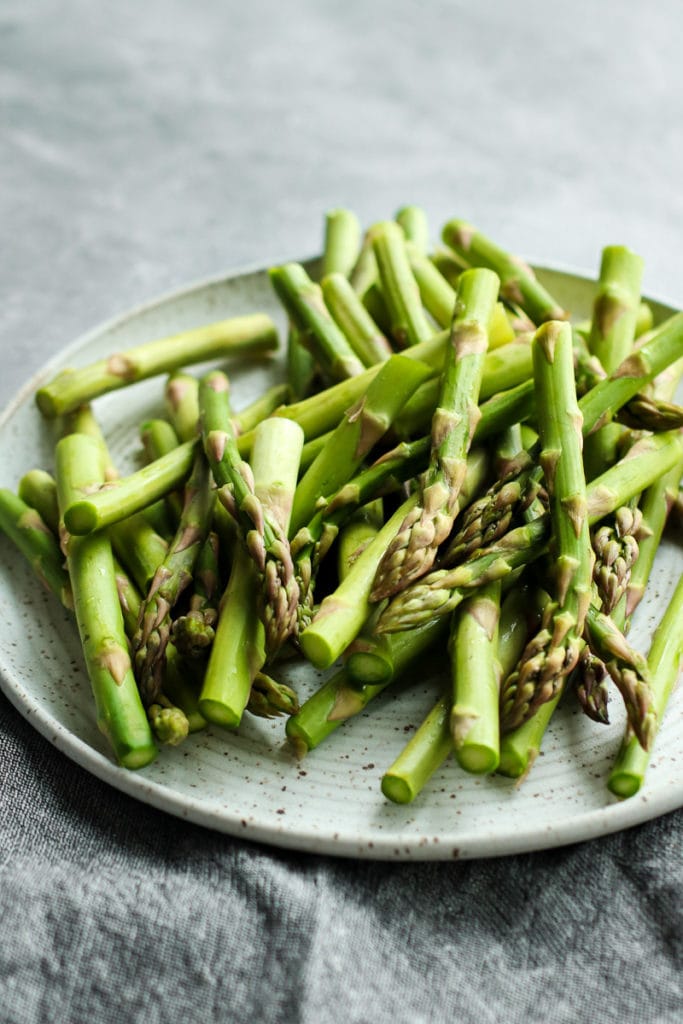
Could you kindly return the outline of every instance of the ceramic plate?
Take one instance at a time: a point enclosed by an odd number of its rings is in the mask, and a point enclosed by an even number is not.
[[[0,683],[8,698],[52,744],[100,779],[150,805],[220,831],[284,847],[364,858],[441,859],[498,855],[545,848],[595,837],[648,820],[683,804],[683,732],[679,727],[683,693],[675,694],[656,743],[646,786],[635,798],[618,803],[604,785],[625,725],[618,696],[611,701],[612,725],[598,727],[570,706],[560,709],[547,734],[543,752],[522,786],[502,777],[480,778],[465,775],[452,760],[447,762],[412,806],[395,806],[384,800],[379,787],[381,777],[434,701],[440,682],[420,668],[418,677],[385,692],[366,712],[342,727],[302,762],[295,761],[284,739],[284,722],[248,718],[237,735],[211,728],[190,737],[180,749],[164,749],[154,764],[134,774],[115,766],[95,725],[93,706],[73,623],[52,597],[41,590],[25,564],[2,537],[0,585]],[[1,485],[13,488],[30,466],[52,467],[54,429],[40,418],[33,402],[34,389],[62,366],[84,364],[121,348],[232,315],[264,310],[286,328],[263,269],[204,282],[127,314],[76,341],[29,383],[0,421]],[[126,468],[137,445],[136,423],[162,410],[162,380],[152,380],[98,400],[96,410],[119,465]],[[644,650],[683,566],[683,548],[662,544],[647,597],[639,611],[631,634],[634,645]],[[594,285],[578,274],[555,270],[538,272],[560,299],[578,318],[588,315]],[[253,399],[265,385],[283,377],[282,362],[277,360],[231,370],[237,408]],[[298,677],[302,698],[319,684],[322,675],[307,667]],[[658,318],[672,310],[657,303]]]

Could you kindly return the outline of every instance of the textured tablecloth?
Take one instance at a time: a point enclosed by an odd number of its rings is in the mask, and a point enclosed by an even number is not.
[[[435,228],[450,215],[464,215],[528,257],[595,270],[603,243],[624,241],[646,257],[645,290],[683,301],[682,13],[679,4],[498,2],[295,2],[4,0],[0,8],[0,287],[1,405],[58,348],[99,321],[173,287],[232,267],[318,251],[325,209],[351,205],[366,224],[410,201],[422,204]],[[480,862],[402,865],[346,861],[260,847],[194,827],[137,803],[98,782],[55,750],[0,696],[0,1022],[105,1021],[466,1022],[678,1021],[683,1013],[680,970],[683,951],[683,819],[680,812],[613,837],[554,851]]]

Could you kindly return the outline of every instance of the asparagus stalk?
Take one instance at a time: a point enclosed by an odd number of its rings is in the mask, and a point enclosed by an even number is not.
[[[87,669],[96,703],[98,725],[111,744],[116,758],[126,768],[140,768],[153,760],[157,752],[132,671],[116,583],[110,543],[105,533],[100,532],[88,537],[65,537],[69,572],[72,587],[76,617]],[[57,480],[60,510],[66,509],[78,493],[103,480],[101,449],[93,439],[81,434],[73,434],[59,440],[56,451]]]
[[[333,318],[346,337],[351,347],[366,368],[386,359],[392,354],[392,349],[388,341],[367,310],[345,276],[340,273],[332,273],[323,278],[321,285],[324,300]]]
[[[537,325],[549,320],[566,320],[568,315],[560,305],[536,279],[532,269],[516,256],[512,256],[500,248],[466,222],[461,220],[451,220],[443,227],[442,240],[470,266],[488,268],[497,273],[501,282],[501,297],[520,306]]]
[[[276,329],[270,318],[261,313],[247,316],[237,317],[193,329],[171,337],[145,343],[110,356],[78,370],[64,370],[36,392],[36,401],[43,415],[50,418],[66,413],[103,394],[141,380],[191,364],[234,355],[256,355],[269,353],[276,349],[278,342]]]
[[[287,340],[286,359],[288,394],[290,400],[295,402],[303,400],[309,396],[313,390],[318,372],[318,367],[315,356],[304,343],[305,332],[301,332],[290,320]]]
[[[27,472],[20,480],[18,486],[18,496],[28,506],[37,511],[44,523],[53,534],[58,535],[59,529],[59,512],[56,482],[51,474],[41,469],[34,469]]]
[[[484,586],[460,606],[454,617],[451,631],[450,648],[453,693],[450,726],[456,758],[465,770],[475,773],[489,773],[496,770],[499,760],[499,667],[497,663],[498,631],[502,583],[498,580]]]
[[[355,264],[350,274],[350,282],[356,293],[362,300],[368,291],[378,280],[378,269],[372,243],[372,233],[370,229],[365,235]]]
[[[599,361],[606,372],[611,373],[631,353],[635,339],[636,322],[643,268],[643,262],[641,258],[623,246],[609,246],[603,249],[597,294],[594,302],[592,323],[588,343],[589,350]],[[595,476],[615,461],[617,445],[621,432],[616,425],[610,424],[590,437],[585,447],[584,458],[589,476]]]
[[[537,331],[534,343],[534,376],[538,391],[537,416],[542,449],[540,457],[548,490],[555,545],[555,599],[541,630],[529,643],[516,670],[505,680],[501,692],[502,726],[507,731],[515,728],[560,690],[564,679],[574,669],[581,651],[583,627],[591,596],[593,553],[590,543],[587,496],[582,459],[581,421],[575,394],[571,326],[551,320]]]
[[[183,371],[176,371],[168,377],[165,389],[165,405],[173,428],[180,442],[191,441],[196,438],[199,432],[199,408],[198,399],[199,381],[195,376]]]
[[[361,234],[360,224],[355,214],[349,210],[340,208],[328,211],[325,220],[325,235],[322,270],[323,276],[333,273],[339,273],[347,277],[351,272],[357,260],[360,248]]]
[[[650,689],[652,693],[655,721],[662,721],[671,692],[679,677],[683,655],[683,575],[679,580],[665,612],[655,632],[647,659]],[[642,786],[650,756],[649,751],[645,750],[634,733],[630,721],[622,745],[608,780],[608,786],[611,792],[622,798],[633,796]]]
[[[297,486],[291,517],[290,531],[293,535],[310,520],[320,499],[331,496],[350,479],[367,455],[386,432],[405,402],[430,373],[429,368],[418,362],[395,354],[382,367],[379,373],[371,382],[365,395],[348,410],[325,446]]]
[[[635,506],[625,505],[617,509],[612,522],[604,523],[591,533],[591,541],[595,557],[593,576],[599,599],[601,611],[609,615],[617,606],[627,590],[632,569],[639,555],[639,539],[642,535],[643,513]]]
[[[341,380],[362,374],[364,367],[351,348],[349,343],[332,318],[323,300],[320,286],[314,283],[300,264],[290,263],[269,271],[271,283],[293,322],[301,333],[301,343],[312,345],[315,354],[323,367],[334,380]]]
[[[184,505],[178,528],[164,560],[156,572],[140,613],[139,628],[133,642],[136,674],[141,695],[146,706],[157,703],[162,687],[166,648],[171,636],[171,613],[180,596],[191,583],[195,564],[208,533],[213,505],[213,495],[209,485],[210,473],[203,451],[197,448],[192,472],[186,488]]]
[[[276,384],[269,388],[260,396],[236,414],[234,418],[236,430],[240,433],[252,430],[267,418],[287,400],[290,390],[288,384]]]
[[[409,742],[382,778],[382,791],[387,798],[398,803],[407,803],[413,800],[453,750],[453,739],[450,726],[451,722],[452,696],[448,693],[441,697]],[[528,594],[525,588],[516,588],[510,592],[503,603],[499,621],[497,653],[499,665],[498,674],[511,671],[521,652],[527,637]],[[497,715],[497,697],[496,693],[496,719]]]
[[[359,508],[349,516],[347,523],[340,531],[338,539],[337,558],[337,569],[339,579],[344,579],[357,559],[365,548],[378,534],[384,523],[383,504],[382,499],[378,498]]]
[[[347,720],[358,714],[393,681],[400,678],[427,651],[436,644],[445,631],[445,619],[426,623],[417,629],[390,638],[392,646],[391,653],[392,673],[377,684],[360,687],[349,678],[346,669],[342,669],[324,682],[321,686],[286,723],[286,734],[300,757],[317,746]]]
[[[390,597],[427,572],[433,563],[439,546],[449,534],[459,509],[459,495],[466,470],[466,458],[480,415],[478,402],[487,342],[488,325],[500,282],[496,275],[486,270],[465,271],[460,277],[450,344],[443,372],[440,399],[432,421],[430,465],[420,483],[420,499],[404,522],[379,565],[371,596],[374,601]]]
[[[375,573],[380,560],[401,525],[403,518],[416,501],[412,496],[402,504],[356,561],[348,576],[343,580],[334,592],[325,598],[312,621],[300,635],[300,643],[306,657],[318,668],[329,668],[354,639],[372,611],[370,592]]]
[[[44,586],[58,597],[62,604],[69,610],[73,607],[72,591],[68,575],[64,568],[64,558],[56,538],[37,511],[8,489],[0,489],[0,529],[12,542],[26,559]]]
[[[394,222],[386,221],[376,224],[370,231],[383,294],[391,321],[391,333],[397,344],[403,348],[429,340],[434,333],[423,310],[418,287],[412,273],[406,249],[406,241],[401,227]]]
[[[200,381],[200,403],[203,445],[217,485],[219,499],[238,522],[248,551],[256,566],[262,583],[262,595],[258,609],[266,629],[268,649],[272,654],[296,629],[299,592],[286,535],[276,516],[266,510],[255,492],[253,475],[249,466],[240,459],[230,412],[228,377],[215,370]],[[299,443],[297,454],[297,464],[301,447]]]
[[[237,727],[250,701],[254,682],[266,661],[268,632],[272,632],[273,606],[257,611],[263,603],[263,585],[259,583],[256,566],[244,546],[240,543],[236,549],[229,580],[220,605],[217,626],[199,702],[200,712],[211,722],[226,727]],[[252,459],[254,478],[253,494],[281,533],[286,535],[301,443],[301,432],[289,420],[264,420],[258,427]],[[253,696],[252,710],[263,705],[263,685],[260,692]],[[272,581],[267,581],[266,599],[273,602]],[[270,701],[274,703],[274,690],[270,687]]]
[[[632,567],[626,590],[626,616],[629,621],[644,594],[646,583],[649,578],[655,555],[661,541],[665,524],[683,472],[683,462],[677,461],[671,469],[662,473],[645,492],[639,504],[643,519],[642,535],[639,539],[639,551],[637,560]]]
[[[426,215],[423,209],[414,205],[409,205],[399,208],[394,218],[401,228],[406,239],[418,253],[426,254],[429,244],[429,229]]]

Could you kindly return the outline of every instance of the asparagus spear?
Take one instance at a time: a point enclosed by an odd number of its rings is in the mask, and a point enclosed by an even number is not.
[[[176,371],[168,377],[165,389],[165,405],[173,428],[180,442],[186,442],[195,439],[199,432],[199,410],[198,397],[199,383],[196,377],[184,371]]]
[[[73,607],[72,591],[68,575],[64,568],[64,558],[56,538],[37,511],[8,489],[0,489],[0,528],[25,557],[44,586],[57,596],[63,605],[69,609]]]
[[[488,268],[497,273],[501,282],[501,297],[520,306],[537,325],[550,320],[566,320],[568,315],[557,302],[537,280],[531,268],[518,257],[508,254],[466,222],[454,219],[448,222],[442,230],[442,240],[470,266]]]
[[[406,248],[405,236],[400,226],[390,220],[374,225],[370,232],[383,294],[391,321],[391,334],[400,347],[404,348],[430,339],[434,333],[423,310],[418,287],[412,274]]]
[[[683,472],[683,463],[677,461],[670,470],[662,473],[645,492],[639,504],[643,519],[642,535],[639,540],[639,548],[638,559],[632,567],[626,590],[626,616],[629,621],[645,593],[645,587],[651,571],[655,555],[660,543],[667,518]]]
[[[502,727],[508,731],[520,725],[540,704],[552,699],[576,664],[582,647],[583,625],[591,597],[591,585],[594,556],[590,543],[586,487],[581,454],[582,446],[581,420],[575,394],[571,326],[551,320],[537,331],[534,343],[534,376],[538,392],[537,417],[542,450],[540,457],[548,490],[555,545],[555,589],[553,606],[539,633],[529,642],[517,668],[504,682],[501,691]]]
[[[237,544],[228,583],[220,605],[217,626],[199,702],[200,711],[210,722],[227,727],[237,727],[249,702],[254,683],[266,660],[268,632],[272,632],[272,605],[263,609],[263,585],[259,582],[257,569],[245,546]],[[301,442],[301,432],[289,420],[264,420],[258,427],[252,458],[254,474],[253,495],[282,534],[286,535]],[[260,689],[253,696],[252,710],[263,705],[263,684]],[[274,683],[268,690],[271,707],[275,701]],[[272,601],[272,589],[269,584],[266,598]]]
[[[200,384],[200,403],[203,445],[217,485],[219,499],[238,522],[250,556],[254,561],[261,580],[262,595],[259,611],[265,625],[269,652],[274,653],[296,629],[299,591],[295,576],[287,537],[276,517],[267,511],[255,493],[251,468],[239,456],[230,411],[228,378],[218,370],[205,375]]]
[[[620,602],[628,587],[632,568],[639,555],[639,539],[642,534],[643,513],[636,507],[625,505],[617,509],[612,522],[604,523],[591,533],[591,542],[595,556],[593,575],[599,598],[601,611],[609,615]]]
[[[58,535],[59,527],[59,515],[56,480],[49,473],[41,469],[32,469],[25,474],[18,483],[18,497],[31,508],[37,511],[48,528],[53,534]]]
[[[480,416],[478,401],[487,341],[488,324],[498,291],[499,282],[496,275],[486,270],[465,271],[460,277],[450,344],[443,372],[440,398],[432,423],[432,445],[429,468],[420,482],[420,499],[404,522],[381,562],[372,589],[372,600],[377,601],[393,595],[427,572],[433,563],[439,546],[449,534],[459,509],[459,494],[466,469],[466,456]]]
[[[339,273],[332,273],[323,278],[321,284],[324,300],[333,318],[346,337],[351,347],[366,368],[386,359],[392,354],[392,349],[388,341],[363,304],[345,276]]]
[[[328,211],[325,218],[325,235],[322,272],[323,276],[333,273],[341,273],[347,278],[356,263],[360,248],[360,226],[356,215],[350,210],[339,208]]]
[[[162,686],[166,647],[171,636],[171,613],[180,596],[191,582],[195,564],[209,530],[214,496],[209,487],[210,473],[203,451],[199,447],[196,451],[193,468],[185,492],[185,501],[178,528],[164,560],[155,575],[145,599],[140,615],[139,628],[134,640],[136,678],[144,703],[148,706],[157,702]]]
[[[345,525],[340,531],[338,541],[337,568],[339,580],[346,577],[354,563],[371,540],[378,534],[384,523],[383,503],[380,497],[358,508],[350,515]]]
[[[683,655],[683,575],[679,580],[665,612],[654,634],[647,660],[650,687],[653,699],[655,722],[661,722],[672,690],[679,677]],[[650,756],[649,751],[645,750],[633,732],[630,722],[622,745],[608,780],[608,786],[611,792],[620,797],[633,796],[642,786]]]
[[[301,333],[301,343],[312,345],[316,356],[323,367],[334,380],[341,380],[362,374],[364,367],[351,348],[347,340],[332,318],[323,300],[320,286],[313,282],[300,264],[290,263],[269,271],[271,283],[292,320]]]
[[[177,617],[173,622],[171,628],[171,635],[174,645],[181,654],[189,658],[197,658],[205,654],[213,642],[218,611],[219,590],[218,537],[216,532],[210,531],[199,551],[193,574],[194,585],[187,613]]]
[[[643,268],[643,262],[641,258],[623,246],[609,246],[603,249],[598,287],[593,308],[593,317],[588,343],[589,350],[599,361],[606,372],[611,373],[631,353],[635,339],[636,322]],[[589,477],[597,475],[615,461],[617,444],[621,432],[616,425],[610,424],[591,436],[585,447],[584,458]]]
[[[426,215],[423,209],[415,205],[408,205],[400,208],[395,215],[396,222],[400,226],[407,241],[420,253],[426,253],[429,243],[429,229]]]
[[[132,671],[116,583],[110,543],[105,533],[99,532],[87,537],[65,537],[69,572],[72,587],[76,617],[87,669],[96,702],[98,725],[109,741],[118,760],[124,767],[139,768],[153,760],[157,752]],[[96,441],[82,434],[73,434],[59,440],[56,451],[56,465],[60,510],[65,509],[79,492],[103,479],[101,450]]]
[[[41,412],[47,417],[54,417],[68,412],[100,395],[144,379],[190,364],[232,355],[255,355],[269,353],[278,347],[277,331],[270,318],[261,313],[247,316],[237,317],[184,332],[174,336],[145,343],[115,354],[81,369],[61,371],[55,378],[37,391],[36,400]]]
[[[453,738],[451,730],[452,695],[448,693],[441,697],[422,723],[406,746],[383,776],[381,785],[384,795],[393,802],[404,803],[412,801],[421,791],[429,779],[453,750]],[[503,603],[499,621],[497,655],[499,664],[498,673],[507,674],[514,666],[523,648],[527,635],[528,594],[525,587],[510,591]],[[497,720],[497,698],[495,715]]]

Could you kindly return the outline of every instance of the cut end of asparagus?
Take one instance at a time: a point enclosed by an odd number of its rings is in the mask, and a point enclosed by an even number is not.
[[[115,749],[115,754],[120,765],[125,768],[131,770],[137,770],[142,768],[154,761],[158,753],[158,749],[156,745],[152,743],[141,746],[125,747],[117,746]]]
[[[85,535],[91,532],[97,528],[98,522],[97,512],[87,500],[75,502],[66,509],[64,515],[64,525],[69,533],[75,535]]]
[[[297,760],[302,760],[310,750],[314,748],[315,744],[310,736],[300,722],[291,717],[286,721],[285,732],[291,748]]]
[[[205,698],[199,700],[199,709],[200,713],[205,720],[210,723],[228,729],[233,729],[239,726],[242,716],[242,711],[239,712],[225,704],[210,698]]]
[[[317,632],[313,623],[300,636],[300,646],[307,659],[317,668],[323,670],[331,667],[336,659],[338,652],[332,648],[326,637]]]
[[[359,651],[351,652],[345,663],[346,669],[351,680],[362,685],[368,684],[372,685],[381,684],[390,680],[394,673],[394,663],[392,659],[382,655],[379,651]]]
[[[632,773],[626,770],[613,771],[609,778],[607,785],[611,793],[622,799],[632,797],[638,792],[642,785],[643,779],[641,774]]]
[[[387,773],[383,777],[381,783],[381,789],[384,796],[391,801],[398,804],[406,804],[411,802],[417,794],[408,781],[400,776]]]
[[[497,750],[486,744],[469,743],[455,751],[455,757],[462,768],[470,774],[489,774],[495,771],[499,765],[499,754]]]

